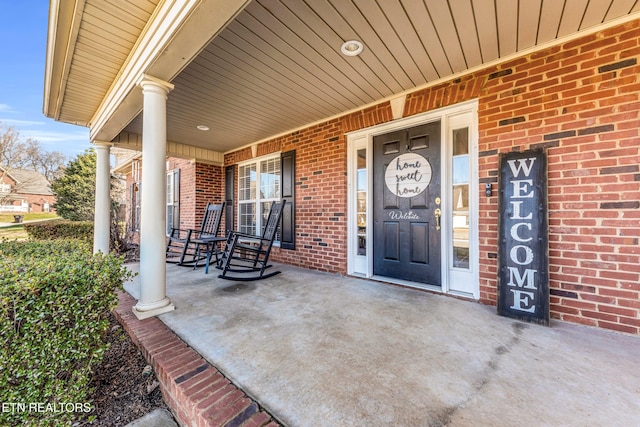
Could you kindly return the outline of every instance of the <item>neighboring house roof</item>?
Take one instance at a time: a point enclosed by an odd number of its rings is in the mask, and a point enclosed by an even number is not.
[[[54,195],[51,190],[49,181],[41,174],[35,171],[19,169],[12,169],[6,173],[16,182],[17,189],[14,193],[19,194]]]

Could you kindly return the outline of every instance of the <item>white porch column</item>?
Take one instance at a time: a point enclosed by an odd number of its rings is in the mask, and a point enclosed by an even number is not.
[[[166,134],[166,101],[168,93],[173,89],[173,85],[145,74],[139,84],[143,91],[142,172],[143,191],[141,195],[140,248],[140,298],[133,310],[139,320],[174,310],[174,306],[166,296],[166,272],[165,268],[166,256],[165,252],[166,242],[166,153],[167,149]]]
[[[110,150],[110,144],[107,143],[95,142],[96,160],[96,177],[94,225],[94,236],[93,253],[101,252],[108,255],[110,248]]]

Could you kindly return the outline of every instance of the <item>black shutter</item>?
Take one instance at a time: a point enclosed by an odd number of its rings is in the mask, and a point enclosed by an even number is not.
[[[173,228],[180,228],[180,170],[178,169],[174,171],[173,179],[174,179],[173,185],[174,195],[173,218]]]
[[[225,235],[228,235],[229,232],[234,230],[233,223],[234,225],[234,178],[235,170],[233,165],[225,167],[225,200],[226,204],[225,211]]]
[[[133,232],[137,231],[138,213],[137,207],[138,207],[137,201],[138,191],[138,185],[134,182],[130,187],[130,218],[129,231]]]
[[[137,185],[138,190],[136,193],[136,216],[135,231],[138,232],[140,231],[141,213],[141,182],[138,182]]]
[[[280,246],[283,249],[295,250],[295,149],[281,154],[281,196],[286,202],[282,215]]]

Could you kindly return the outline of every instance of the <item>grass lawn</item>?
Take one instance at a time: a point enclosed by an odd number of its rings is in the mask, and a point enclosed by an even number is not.
[[[4,239],[13,240],[20,240],[27,239],[28,236],[22,224],[17,224],[7,227],[0,227],[0,240]]]
[[[20,240],[27,239],[28,235],[24,229],[23,224],[17,224],[4,227],[0,227],[0,241],[4,238],[10,240]],[[26,213],[24,216],[23,221],[54,219],[59,217],[54,213]],[[0,214],[0,223],[14,223],[14,214]]]
[[[50,219],[59,218],[55,213],[24,213],[23,221]],[[10,223],[14,222],[14,215],[23,213],[17,213],[15,214],[11,213],[9,214],[0,214],[0,223],[4,222],[6,223]]]

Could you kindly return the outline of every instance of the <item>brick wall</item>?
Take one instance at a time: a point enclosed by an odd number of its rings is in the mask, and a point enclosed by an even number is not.
[[[640,128],[640,65],[640,29],[635,21],[540,51],[407,95],[404,117],[478,98],[480,195],[486,182],[497,186],[499,153],[541,147],[548,149],[548,174],[550,242],[549,249],[551,312],[553,318],[634,334],[640,333]],[[296,149],[296,251],[276,251],[274,259],[310,268],[346,273],[346,132],[392,120],[389,102],[374,107],[270,141],[261,152]],[[497,281],[497,235],[498,203],[495,197],[480,197],[479,227],[480,245],[480,302],[496,305]],[[226,155],[225,165],[251,158],[251,149]]]
[[[205,207],[208,202],[215,203],[221,203],[223,199],[223,180],[224,176],[222,167],[176,158],[167,158],[168,170],[180,169],[180,229],[198,229],[203,219]],[[130,231],[131,217],[131,205],[132,199],[131,188],[134,181],[130,171],[125,175],[126,181],[126,209],[127,231]],[[135,242],[139,242],[139,233],[134,232],[129,234],[130,239]]]
[[[640,332],[640,187],[639,88],[640,31],[636,22],[627,24],[538,52],[477,74],[470,81],[479,99],[479,165],[481,186],[488,182],[497,183],[498,153],[507,151],[541,147],[548,149],[549,235],[551,314],[553,318],[636,334]],[[480,198],[480,223],[481,302],[495,305],[496,293],[497,197]]]
[[[195,220],[196,228],[199,227],[202,221],[207,203],[221,204],[224,199],[224,168],[220,166],[216,166],[200,163],[195,163],[195,173],[196,179],[194,188],[195,196],[195,211],[196,215]],[[224,230],[224,214],[220,226],[220,230]]]
[[[180,169],[180,228],[185,229],[198,229],[202,221],[207,203],[222,203],[223,197],[223,167],[211,165],[190,160],[175,158],[168,158],[169,165],[170,169]]]
[[[196,216],[197,212],[196,207],[195,182],[196,176],[195,166],[192,161],[184,159],[174,158],[167,158],[167,164],[168,166],[167,171],[176,170],[180,170],[179,209],[180,207],[179,222],[179,228],[184,229],[193,228],[196,223]]]
[[[49,212],[55,212],[53,205],[55,202],[55,196],[51,195],[24,194],[20,196],[29,203],[30,212],[37,213],[44,212],[45,203],[48,203],[50,208]]]

